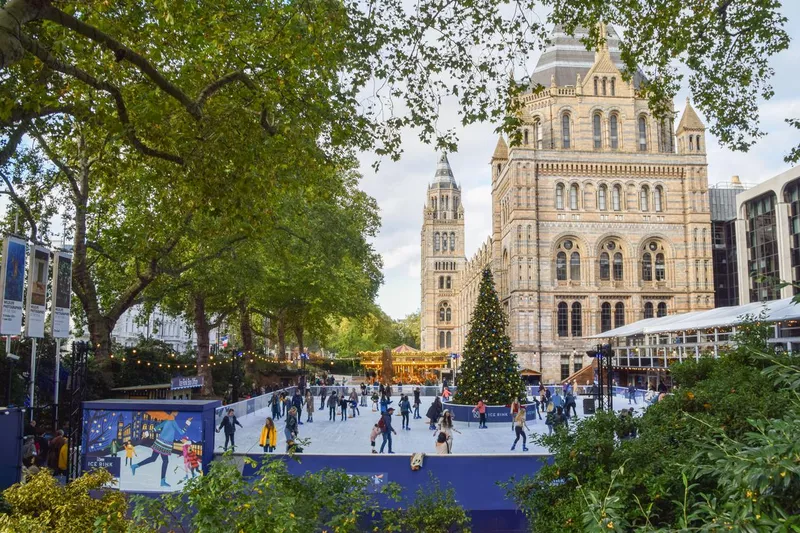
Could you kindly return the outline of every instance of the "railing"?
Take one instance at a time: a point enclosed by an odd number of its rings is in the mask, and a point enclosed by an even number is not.
[[[229,410],[233,408],[236,418],[243,418],[258,411],[267,407],[271,398],[278,395],[283,391],[289,396],[293,396],[296,386],[286,388],[273,391],[231,404],[221,406],[215,410],[215,425],[218,426]]]

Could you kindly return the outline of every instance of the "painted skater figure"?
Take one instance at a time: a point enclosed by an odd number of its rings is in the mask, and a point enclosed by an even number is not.
[[[156,436],[154,443],[151,447],[152,453],[150,457],[136,464],[131,464],[131,469],[132,475],[135,475],[137,469],[147,464],[153,463],[160,457],[162,462],[161,469],[161,487],[171,487],[166,481],[166,474],[168,466],[169,458],[173,450],[173,443],[177,437],[185,434],[188,428],[191,424],[191,418],[187,419],[184,426],[180,427],[175,420],[178,414],[177,412],[165,413],[149,413],[151,417],[163,419],[154,429]]]

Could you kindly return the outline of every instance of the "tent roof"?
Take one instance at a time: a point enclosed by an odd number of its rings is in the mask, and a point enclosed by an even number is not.
[[[693,331],[697,330],[733,326],[746,322],[748,316],[755,317],[764,322],[776,322],[786,320],[800,319],[800,306],[794,304],[791,297],[785,299],[766,302],[758,302],[737,306],[723,307],[705,311],[699,311],[642,320],[589,337],[594,339],[623,337],[681,331]]]
[[[524,376],[540,376],[541,372],[531,369],[528,368],[524,368],[520,370],[520,374]]]
[[[394,353],[411,353],[418,352],[420,351],[416,349],[405,344],[396,347],[391,351]]]

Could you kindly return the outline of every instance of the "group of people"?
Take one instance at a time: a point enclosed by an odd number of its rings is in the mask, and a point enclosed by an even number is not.
[[[23,481],[39,472],[41,468],[47,468],[55,475],[66,475],[68,452],[68,442],[63,430],[58,430],[51,436],[38,427],[35,420],[31,420],[26,426],[24,432],[22,453],[23,461]]]

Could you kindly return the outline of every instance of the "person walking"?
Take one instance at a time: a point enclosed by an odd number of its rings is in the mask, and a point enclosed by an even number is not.
[[[420,407],[421,403],[420,394],[420,388],[416,387],[413,392],[414,396],[414,419],[420,419],[422,418],[419,412]]]
[[[277,444],[277,429],[272,418],[268,417],[263,428],[262,429],[259,443],[265,453],[274,452]]]
[[[343,391],[340,397],[339,405],[341,413],[340,421],[347,421],[347,415],[348,401],[347,397]]]
[[[296,409],[297,413],[298,420],[297,421],[299,425],[303,425],[303,423],[300,419],[300,415],[302,412],[303,400],[303,396],[302,396],[299,388],[296,388],[291,400],[291,405]]]
[[[634,386],[633,382],[630,382],[628,388],[628,394],[629,406],[633,401],[633,404],[637,404],[636,397],[636,390]]]
[[[381,420],[379,424],[382,433],[383,441],[379,453],[383,453],[385,447],[388,441],[388,454],[395,454],[392,450],[392,434],[396,435],[396,431],[393,428],[391,419],[394,412],[394,407],[389,407],[386,412],[382,414]]]
[[[516,445],[521,436],[523,441],[522,450],[524,451],[528,451],[526,444],[527,436],[526,438],[525,430],[529,430],[526,423],[526,409],[522,406],[515,417],[514,422],[516,437],[513,444],[512,443],[511,451],[515,450]]]
[[[320,389],[320,406],[319,410],[321,411],[325,408],[325,404],[327,397],[327,388],[323,385]]]
[[[478,402],[476,406],[473,410],[473,413],[477,412],[479,415],[479,429],[487,429],[486,422],[486,405],[485,401],[481,399]]]
[[[234,409],[229,409],[226,416],[223,419],[216,431],[218,434],[220,430],[224,429],[225,439],[223,450],[227,451],[228,444],[230,441],[231,449],[235,451],[234,435],[236,430],[235,426],[243,427],[238,421],[238,420],[234,413]]]
[[[409,419],[411,406],[407,396],[403,395],[400,400],[399,405],[401,411],[402,421],[402,429],[410,430]]]
[[[370,433],[370,437],[371,453],[376,454],[378,453],[375,448],[377,436],[382,433],[381,432],[380,426],[377,422],[373,427]]]
[[[313,415],[315,408],[315,403],[310,391],[307,391],[306,398],[306,402],[305,402],[307,414],[307,418],[306,422],[313,423]]]
[[[286,419],[284,430],[286,441],[288,446],[290,442],[294,442],[294,441],[298,434],[298,411],[294,406],[289,409]]]
[[[47,466],[57,475],[59,475],[58,460],[61,448],[66,442],[63,430],[58,430],[55,437],[49,441],[47,460]]]
[[[515,420],[516,416],[520,409],[520,404],[518,398],[514,398],[510,406],[510,412],[512,420],[512,431],[515,431]]]

